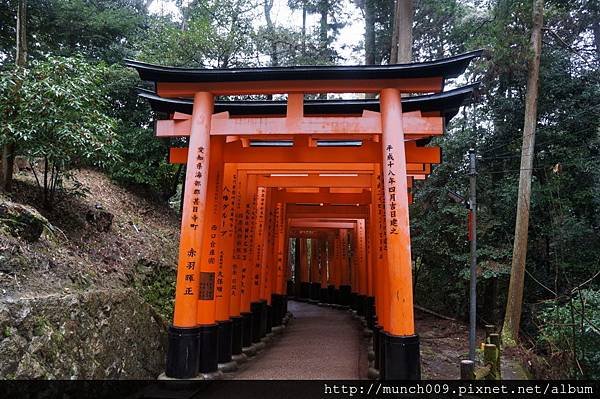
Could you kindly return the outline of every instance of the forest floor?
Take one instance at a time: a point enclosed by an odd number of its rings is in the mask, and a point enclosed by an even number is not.
[[[166,206],[153,202],[114,183],[106,176],[99,172],[91,170],[82,170],[75,173],[76,180],[83,190],[81,195],[70,195],[58,198],[53,209],[49,210],[42,206],[38,189],[31,171],[20,172],[15,175],[14,190],[8,197],[0,195],[0,200],[9,200],[35,208],[46,218],[51,226],[36,242],[31,243],[0,231],[0,288],[3,297],[9,296],[18,298],[63,292],[83,291],[89,288],[99,289],[131,286],[136,274],[144,274],[149,267],[169,268],[174,272],[177,249],[179,224],[177,214]],[[107,211],[114,216],[111,227],[106,231],[101,231],[87,220],[88,213],[100,211]]]
[[[460,361],[468,358],[468,340],[469,330],[466,323],[444,319],[416,310],[415,315],[416,329],[419,333],[421,344],[421,357],[423,378],[435,380],[450,380],[460,378]],[[515,356],[514,352],[503,352],[501,362],[502,378],[506,380],[523,379],[528,379],[527,374],[521,365],[519,358]],[[483,342],[485,335],[484,330],[477,330],[477,343]],[[482,352],[478,350],[478,357]]]

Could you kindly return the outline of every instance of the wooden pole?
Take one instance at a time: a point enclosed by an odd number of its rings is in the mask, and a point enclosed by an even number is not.
[[[537,118],[537,106],[539,75],[539,69],[541,53],[544,0],[533,0],[533,22],[531,38],[532,57],[530,61],[526,98],[520,173],[513,254],[507,303],[502,333],[503,343],[508,346],[513,346],[517,344],[522,308],[524,280],[526,261],[531,190],[531,179],[534,155],[535,137]]]
[[[460,379],[463,380],[473,380],[475,379],[474,368],[475,362],[472,360],[462,360],[460,364]]]

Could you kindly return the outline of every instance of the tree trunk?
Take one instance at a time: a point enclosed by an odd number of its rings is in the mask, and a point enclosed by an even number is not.
[[[267,26],[267,30],[269,38],[271,50],[270,51],[270,61],[271,66],[278,66],[279,64],[277,50],[277,44],[275,35],[274,26],[271,17],[271,12],[273,5],[273,0],[265,0],[264,5],[264,12]],[[267,100],[273,100],[273,94],[269,94],[266,96]]]
[[[275,34],[274,26],[271,17],[271,12],[273,5],[273,0],[265,0],[264,7],[265,16],[267,25],[267,31],[270,37],[269,39],[270,41],[271,52],[270,56],[271,60],[271,66],[277,66],[279,65],[277,49],[277,44]]]
[[[320,0],[319,4],[320,20],[319,41],[320,49],[320,53],[323,59],[329,61],[328,48],[328,18],[329,4],[329,0]]]
[[[370,65],[375,64],[375,17],[374,13],[373,0],[365,0],[364,4],[365,26],[365,64]]]
[[[306,5],[306,1],[303,1],[302,8],[302,52],[303,62],[305,62],[304,57],[305,59],[306,53],[306,24],[307,14]]]
[[[414,9],[413,4],[413,0],[396,0],[395,13],[393,22],[392,43],[390,60],[390,64],[405,63],[410,63],[412,59],[413,31]]]
[[[321,17],[320,20],[320,30],[319,37],[320,53],[322,60],[328,63],[331,61],[329,54],[328,43],[328,20],[329,4],[329,0],[320,0],[319,5],[319,9]],[[319,99],[327,99],[327,93],[320,93],[318,96]]]
[[[530,59],[526,98],[522,148],[516,222],[511,274],[505,316],[502,333],[503,343],[508,346],[515,346],[518,338],[522,308],[524,280],[527,249],[532,168],[534,155],[535,135],[537,116],[537,108],[539,69],[541,52],[543,15],[543,0],[533,0],[533,23],[531,37],[532,58]]]
[[[373,0],[365,0],[364,4],[365,26],[365,64],[370,65],[375,64],[375,49],[376,45],[375,38],[375,12],[374,7]],[[365,93],[366,98],[376,98],[376,93]]]
[[[595,5],[593,12],[594,17],[593,20],[594,21],[592,27],[594,38],[594,43],[596,51],[597,60],[600,61],[600,5]]]
[[[26,15],[27,5],[26,0],[19,0],[18,4],[17,13],[16,40],[16,65],[22,67],[26,65],[27,51],[26,28]],[[12,189],[14,162],[16,147],[15,143],[7,143],[3,145],[2,156],[2,184],[3,188],[6,192],[10,192]]]

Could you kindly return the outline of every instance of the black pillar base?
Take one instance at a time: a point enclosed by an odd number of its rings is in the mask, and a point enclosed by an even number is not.
[[[381,336],[385,339],[379,344],[383,346],[384,361],[380,373],[383,369],[383,375],[381,378],[385,380],[421,380],[420,355],[419,335],[403,336],[396,336],[384,332]]]
[[[262,310],[262,306],[261,302],[251,302],[252,326],[252,342],[255,343],[260,342],[261,336],[261,324]]]
[[[366,315],[366,307],[367,295],[357,294],[357,315],[365,317]]]
[[[273,309],[272,305],[265,304],[266,313],[267,317],[266,318],[266,334],[268,334],[272,332],[273,322]]]
[[[336,295],[336,290],[334,285],[328,285],[327,290],[328,290],[327,299],[327,303],[331,304],[335,304],[337,302],[335,301]]]
[[[282,299],[283,307],[282,318],[286,316],[288,312],[288,297],[284,295]]]
[[[267,333],[268,318],[267,301],[265,300],[261,300],[259,301],[260,305],[260,331],[259,333],[261,338],[265,337]]]
[[[241,315],[243,321],[242,336],[242,346],[245,348],[250,347],[252,344],[253,315],[249,312],[242,312]]]
[[[379,348],[378,352],[379,364],[379,376],[380,380],[385,380],[385,373],[386,369],[385,364],[386,359],[385,358],[385,346],[386,334],[382,327],[379,331],[378,344]]]
[[[188,328],[182,328],[171,326],[168,329],[168,347],[166,363],[166,369],[165,373],[167,377],[184,379],[196,377],[198,372],[199,358],[198,336],[200,331],[200,327]]]
[[[375,322],[375,298],[372,296],[366,296],[365,301],[365,312],[364,316],[367,324],[367,328],[373,330]]]
[[[319,301],[320,299],[320,295],[321,283],[317,282],[312,282],[311,284],[310,299],[314,301]]]
[[[311,283],[307,282],[301,282],[300,287],[300,298],[305,300],[310,298],[310,291]]]
[[[232,325],[232,355],[238,355],[242,353],[243,331],[243,316],[237,316],[235,317],[231,317]]]
[[[231,320],[224,321],[217,321],[218,329],[218,363],[227,363],[231,361],[232,354],[233,324]]]
[[[199,341],[199,352],[200,356],[199,361],[199,373],[210,373],[218,371],[218,356],[219,352],[218,331],[218,324],[208,325],[200,326]]]
[[[349,306],[351,302],[351,286],[347,285],[340,285],[339,290],[339,304],[345,306]]]
[[[319,301],[322,303],[329,303],[329,289],[327,288],[320,288],[320,290]]]
[[[358,313],[359,303],[359,294],[355,292],[351,292],[350,295],[350,308]]]
[[[375,356],[373,365],[375,369],[380,370],[381,370],[380,363],[380,342],[382,326],[376,325],[373,328],[373,349]]]
[[[287,283],[286,291],[287,295],[292,296],[294,296],[295,292],[294,293],[295,287],[293,280],[288,280]]]
[[[282,302],[283,296],[278,294],[271,294],[271,309],[272,327],[275,327],[281,325],[283,317],[282,311],[283,309]]]

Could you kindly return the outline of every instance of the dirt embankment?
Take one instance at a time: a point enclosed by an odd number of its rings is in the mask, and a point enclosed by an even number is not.
[[[23,204],[38,211],[47,222],[39,239],[24,236],[21,222],[0,217],[0,358],[8,360],[0,368],[0,378],[153,378],[164,368],[165,318],[170,314],[178,239],[178,217],[167,206],[154,203],[115,184],[100,172],[84,170],[76,173],[80,194],[60,198],[52,210],[43,209],[31,172],[20,172],[16,177],[14,192],[9,197],[0,195],[0,204]]]

